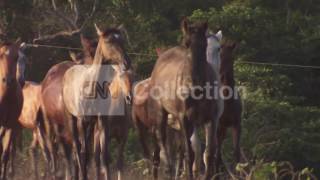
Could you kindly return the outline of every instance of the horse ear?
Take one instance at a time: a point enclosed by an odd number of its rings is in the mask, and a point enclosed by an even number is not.
[[[94,24],[97,34],[99,35],[97,36],[102,36],[103,34],[103,33],[97,25],[96,23]]]
[[[73,62],[78,63],[78,61],[76,53],[74,52],[69,51],[69,55],[71,59]]]
[[[223,35],[221,30],[219,30],[216,34],[216,36],[220,42],[222,39]]]
[[[84,50],[88,50],[91,46],[91,41],[87,38],[82,35],[80,36],[81,42],[81,43],[83,47]]]
[[[189,31],[189,23],[187,18],[183,18],[182,22],[181,23],[181,29],[183,33],[183,35],[187,34]]]

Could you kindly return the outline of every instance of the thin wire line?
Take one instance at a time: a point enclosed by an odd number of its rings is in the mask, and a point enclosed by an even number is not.
[[[53,48],[60,49],[75,50],[80,50],[81,52],[82,48],[78,48],[63,46],[46,45],[40,44],[34,44],[26,43],[27,46],[32,47],[42,47]]]
[[[240,64],[245,64],[260,65],[276,66],[282,67],[280,66],[284,67],[299,68],[307,68],[316,69],[320,69],[320,66],[312,66],[304,65],[288,64],[272,63],[258,62],[242,61],[238,61],[240,62],[236,62]]]
[[[297,68],[305,68],[316,69],[320,69],[320,66],[310,66],[306,65],[288,64],[274,63],[258,62],[242,61],[238,61],[237,64],[246,64],[257,65],[274,66],[284,67]],[[62,49],[75,50],[79,50],[79,51],[83,50],[82,48],[78,48],[63,46],[46,45],[40,44],[34,44],[26,43],[27,46],[32,47],[42,47],[53,48]],[[152,54],[142,53],[130,52],[129,55],[142,56],[155,57],[159,57],[156,55]]]

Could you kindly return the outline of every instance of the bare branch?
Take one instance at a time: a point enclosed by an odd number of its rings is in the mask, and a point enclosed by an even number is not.
[[[70,32],[66,31],[62,31],[51,35],[47,35],[40,37],[37,38],[33,40],[33,43],[42,43],[40,42],[52,40],[63,37],[70,37],[75,35],[76,34],[80,33],[80,32],[79,28],[78,30],[75,30]]]
[[[73,20],[72,20],[66,16],[61,12],[58,10],[54,11],[50,10],[47,11],[52,15],[55,16],[63,21],[69,28],[70,29],[74,30],[77,29],[78,29],[76,24],[75,24]]]
[[[55,12],[57,9],[57,8],[55,0],[51,0],[51,3],[54,10]]]
[[[94,0],[94,3],[93,3],[91,12],[87,18],[85,19],[80,28],[81,31],[84,27],[93,16],[95,14],[97,5],[98,5],[98,0]]]

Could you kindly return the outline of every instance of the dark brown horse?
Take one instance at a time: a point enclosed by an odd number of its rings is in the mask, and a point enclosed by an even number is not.
[[[224,99],[224,110],[221,117],[219,121],[217,143],[218,141],[217,152],[217,162],[216,166],[219,167],[222,162],[221,154],[221,150],[222,144],[226,136],[227,130],[228,128],[232,128],[232,132],[234,153],[235,163],[240,163],[240,146],[241,124],[241,115],[242,111],[241,100],[238,91],[235,86],[234,73],[234,64],[233,51],[235,47],[235,43],[230,43],[230,42],[222,45],[221,55],[220,75],[222,87],[229,87],[224,89],[223,93]]]
[[[19,116],[21,112],[23,101],[22,91],[18,80],[16,75],[17,73],[17,63],[19,55],[19,45],[12,43],[5,43],[0,46],[0,140],[1,144],[0,149],[1,158],[0,171],[0,179],[6,179],[7,164],[8,164],[10,153],[15,153],[15,144],[16,136],[20,133],[21,129],[18,120]]]
[[[157,127],[155,130],[160,149],[164,149],[165,158],[169,164],[165,143],[166,139],[167,114],[171,114],[174,118],[179,121],[182,131],[186,152],[186,161],[188,178],[192,179],[192,165],[194,156],[191,147],[190,138],[193,132],[193,127],[198,126],[205,125],[206,131],[206,150],[205,155],[206,168],[205,179],[210,179],[213,175],[214,167],[214,143],[219,114],[219,104],[216,99],[207,97],[206,94],[214,95],[214,82],[217,81],[217,75],[207,62],[206,58],[207,38],[206,40],[207,23],[197,23],[191,24],[185,20],[182,23],[182,30],[184,34],[184,46],[180,46],[172,48],[163,53],[158,59],[152,73],[150,82],[151,88],[156,89],[162,94],[157,97],[151,96],[153,115],[156,119]],[[213,88],[205,88],[206,84]]]

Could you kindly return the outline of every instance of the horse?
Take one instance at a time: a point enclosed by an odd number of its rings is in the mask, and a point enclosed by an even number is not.
[[[222,162],[221,151],[222,144],[226,136],[227,130],[228,128],[232,128],[232,133],[234,153],[234,157],[235,163],[240,163],[240,146],[241,126],[241,122],[242,106],[240,97],[238,92],[235,86],[234,73],[234,66],[233,51],[237,44],[228,42],[222,45],[221,56],[220,74],[221,82],[222,86],[229,87],[231,91],[225,88],[223,92],[224,97],[224,110],[219,120],[219,124],[218,128],[217,137],[216,165],[218,169]]]
[[[102,169],[108,178],[110,178],[110,173],[108,165],[109,161],[105,158],[108,152],[107,148],[109,143],[108,136],[105,134],[108,133],[115,136],[119,143],[119,153],[117,166],[119,179],[121,179],[121,177],[123,166],[123,152],[127,137],[129,121],[126,116],[98,116],[98,120],[95,124],[94,141],[94,151],[96,159],[96,166],[97,176],[100,177],[100,170]],[[120,32],[115,29],[111,33],[111,30],[104,31],[105,35],[102,35],[100,30],[96,26],[97,32],[100,36],[99,42],[97,47],[89,40],[81,36],[83,46],[85,47],[84,56],[87,60],[85,61],[75,58],[75,60],[81,64],[92,64],[95,66],[90,66],[86,69],[73,71],[73,69],[68,70],[65,74],[64,82],[66,83],[63,88],[63,94],[77,93],[74,88],[78,89],[78,85],[82,86],[81,80],[88,80],[79,76],[79,74],[85,74],[87,71],[94,76],[92,69],[99,68],[99,56],[99,47],[105,40],[100,37],[107,36],[111,36],[111,40],[121,42]],[[113,68],[115,75],[108,74],[114,77],[108,86],[108,88],[112,98],[108,109],[104,109],[102,110],[112,114],[110,110],[114,109],[118,101],[124,100],[129,104],[131,100],[131,73],[128,71],[123,71],[117,64],[116,66],[112,65],[111,71]],[[65,103],[71,112],[75,112],[74,108],[78,105],[72,103],[83,100],[79,99],[78,95],[74,95],[74,97],[69,97],[71,96],[64,97]],[[97,48],[94,58],[90,52],[91,50]],[[84,111],[92,107],[83,107]],[[112,127],[110,131],[115,133],[109,133],[109,126]],[[107,120],[100,121],[105,118],[107,118]],[[76,84],[72,84],[73,82],[77,82]],[[99,140],[101,139],[105,139],[105,141]],[[104,76],[101,74],[97,76]],[[86,118],[92,118],[91,116]],[[91,62],[93,63],[86,63]]]
[[[6,179],[7,175],[7,167],[9,160],[10,154],[14,153],[15,151],[16,136],[21,133],[21,128],[19,124],[18,119],[22,109],[23,99],[21,87],[17,75],[17,66],[19,55],[20,48],[18,44],[6,42],[0,46],[0,104],[0,137],[1,145],[0,150],[1,154],[0,173],[0,179]]]
[[[28,129],[32,130],[32,141],[30,147],[30,155],[32,162],[32,166],[34,171],[34,175],[35,179],[38,179],[38,172],[36,156],[36,148],[38,144],[41,147],[43,154],[49,165],[51,162],[51,158],[48,147],[46,145],[44,137],[45,132],[44,131],[44,122],[40,106],[41,104],[40,98],[41,89],[41,85],[38,83],[30,81],[24,81],[24,85],[22,90],[24,99],[23,106],[21,113],[19,117],[19,122],[22,127]]]
[[[156,137],[159,143],[160,149],[165,149],[165,158],[169,163],[165,145],[166,137],[167,116],[170,114],[178,121],[181,127],[185,146],[186,154],[187,178],[192,179],[192,165],[194,156],[191,147],[190,138],[193,132],[193,127],[205,125],[206,133],[206,150],[204,155],[206,167],[205,175],[205,179],[209,179],[213,176],[214,166],[214,154],[215,138],[219,114],[221,107],[219,102],[219,97],[213,98],[204,97],[205,92],[213,95],[215,92],[214,88],[205,89],[205,85],[214,86],[214,82],[218,80],[217,75],[206,60],[207,38],[206,40],[207,23],[194,23],[190,24],[187,19],[182,21],[183,42],[183,46],[178,46],[170,49],[165,52],[159,57],[151,74],[150,87],[156,89],[162,94],[157,97],[150,96],[152,108],[157,126],[155,130]]]
[[[117,160],[116,165],[118,177],[118,180],[122,179],[124,160],[124,150],[127,139],[130,122],[129,117],[130,119],[130,109],[127,105],[131,105],[132,89],[131,80],[132,82],[131,72],[121,72],[117,70],[114,78],[113,78],[108,87],[110,93],[111,101],[109,106],[106,110],[109,114],[102,116],[98,117],[98,121],[96,122],[94,136],[94,150],[96,167],[96,171],[97,179],[101,179],[101,170],[106,179],[111,179],[110,162],[110,146],[111,138],[115,138],[117,143]],[[122,114],[114,113],[120,109],[124,109]]]
[[[150,77],[137,83],[134,89],[134,95],[132,111],[132,118],[136,128],[137,128],[141,145],[142,145],[144,157],[149,160],[150,154],[146,141],[146,137],[149,137],[146,134],[148,131],[152,133],[152,129],[156,126],[155,121],[153,121],[152,117],[148,117],[148,100],[150,87]],[[222,40],[222,32],[220,31],[215,34],[208,34],[207,37],[208,46],[207,47],[207,60],[215,71],[219,71],[220,59],[219,53],[221,38]],[[201,155],[202,153],[200,141],[198,136],[197,129],[195,131],[191,137],[192,149],[195,154],[195,159],[193,165],[193,171],[196,176],[200,170],[202,164],[202,160]],[[181,129],[178,123],[172,120],[172,117],[169,113],[168,118],[168,124],[171,129],[174,129],[172,134],[174,136],[179,136],[176,138],[181,138],[181,135],[174,132]],[[178,160],[176,170],[176,179],[180,173],[181,161],[184,159],[182,154]],[[165,53],[165,49],[157,48],[156,51],[159,57],[164,51]],[[171,142],[176,145],[177,145],[177,142]],[[183,154],[183,151],[179,152]]]
[[[86,155],[87,151],[87,146],[83,137],[87,135],[81,130],[84,124],[82,123],[87,123],[80,118],[73,115],[70,110],[70,107],[72,107],[73,99],[68,100],[68,97],[76,93],[70,92],[73,94],[67,94],[68,78],[66,72],[77,64],[69,61],[60,63],[52,67],[48,72],[42,83],[42,103],[46,120],[46,121],[52,123],[55,134],[57,134],[58,141],[61,142],[64,152],[67,165],[67,176],[70,175],[71,169],[71,153],[72,147],[70,147],[70,143],[75,147],[77,163],[76,171],[79,166],[80,170],[80,176],[87,179],[86,158],[79,152],[84,150]],[[125,71],[130,68],[130,61],[124,50],[124,48],[120,30],[116,28],[109,28],[103,32],[96,26],[97,33],[99,37],[99,41],[94,60],[92,64],[94,68],[90,69],[95,71],[88,75],[93,80],[99,76],[99,67],[106,63],[114,63],[121,67],[121,71]],[[74,175],[78,176],[77,171]],[[78,123],[80,127],[76,127]],[[80,133],[78,137],[77,133]]]

